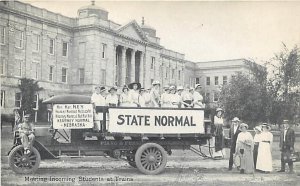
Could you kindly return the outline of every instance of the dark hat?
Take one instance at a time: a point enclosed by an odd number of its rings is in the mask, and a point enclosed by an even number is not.
[[[110,92],[113,90],[117,91],[117,87],[114,86],[110,88],[109,91]]]
[[[103,86],[100,87],[100,92],[106,91],[106,88]]]
[[[141,84],[137,82],[135,82],[133,83],[131,83],[128,85],[129,89],[133,89],[133,86],[136,84],[138,87],[139,90],[141,88]]]
[[[145,91],[145,88],[140,88],[140,92]]]
[[[122,89],[122,91],[123,93],[125,89],[129,90],[128,86],[126,85],[124,85]]]

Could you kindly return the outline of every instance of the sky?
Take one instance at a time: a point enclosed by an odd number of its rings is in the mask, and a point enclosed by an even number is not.
[[[166,48],[185,54],[185,59],[196,62],[244,58],[248,59],[252,59],[261,64],[265,61],[271,59],[277,53],[281,51],[283,47],[282,43],[286,44],[288,48],[292,48],[296,45],[300,46],[300,1],[286,2],[273,2],[269,1],[261,2],[245,1],[241,2],[235,1],[228,2],[222,1],[213,2],[195,1],[102,1],[96,0],[95,4],[105,9],[109,12],[108,18],[115,22],[123,25],[134,19],[140,24],[143,16],[145,19],[145,24],[155,28],[157,36],[161,38],[161,44]],[[76,17],[78,8],[91,4],[90,0],[79,0],[75,1],[69,0],[20,0],[32,5],[71,17]]]

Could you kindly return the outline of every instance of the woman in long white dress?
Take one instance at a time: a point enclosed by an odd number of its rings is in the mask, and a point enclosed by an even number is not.
[[[223,118],[223,111],[221,108],[217,108],[216,110],[216,114],[214,117],[214,124],[215,128],[214,135],[216,135],[212,138],[214,142],[215,148],[213,153],[213,157],[216,158],[224,158],[225,154],[225,151],[223,150],[224,144],[224,136],[223,127],[224,123]]]
[[[242,123],[241,125],[240,123],[240,128],[241,132],[239,134],[237,139],[236,154],[237,155],[239,156],[241,161],[240,164],[240,172],[241,174],[248,173],[254,173],[253,151],[254,145],[253,137],[250,132],[246,131],[248,130],[248,125],[244,123]]]
[[[129,89],[130,89],[129,92],[130,97],[131,101],[132,108],[133,107],[140,107],[139,103],[139,99],[140,95],[139,91],[141,87],[141,84],[139,83],[132,83],[128,85]]]
[[[260,141],[258,149],[258,153],[257,160],[256,169],[257,169],[266,173],[268,173],[272,171],[273,170],[272,163],[272,158],[271,149],[273,141],[273,136],[271,132],[270,131],[270,126],[266,125],[268,124],[263,124],[262,127],[262,132],[260,137]]]

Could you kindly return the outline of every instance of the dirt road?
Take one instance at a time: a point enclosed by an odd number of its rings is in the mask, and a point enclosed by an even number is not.
[[[59,160],[50,160],[42,161],[39,169],[35,174],[27,175],[17,175],[8,167],[6,154],[11,144],[11,138],[8,130],[5,127],[2,132],[1,161],[1,181],[2,185],[64,185],[131,185],[135,186],[146,185],[162,185],[183,186],[194,185],[219,185],[223,186],[241,185],[245,186],[250,185],[299,185],[300,177],[295,174],[279,173],[274,172],[269,174],[256,173],[249,175],[242,175],[236,170],[229,172],[227,171],[228,161],[227,157],[223,160],[214,160],[201,158],[188,151],[174,151],[173,155],[168,157],[168,161],[166,169],[162,174],[156,175],[144,175],[136,169],[129,166],[126,162],[110,158],[100,157],[76,158],[63,158]],[[273,166],[275,170],[279,169],[280,163],[278,153],[274,153],[274,157]],[[300,165],[296,162],[295,166],[296,172],[300,172]]]

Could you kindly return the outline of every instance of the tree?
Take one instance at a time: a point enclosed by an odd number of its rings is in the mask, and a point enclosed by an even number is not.
[[[238,73],[228,84],[222,87],[220,95],[220,103],[224,106],[225,112],[225,118],[231,119],[234,117],[238,117],[249,124],[251,128],[258,122],[266,120],[265,97],[266,91],[262,85],[257,83],[257,80],[249,75],[241,74],[243,73]]]
[[[268,66],[272,73],[272,76],[270,76],[267,86],[268,90],[268,93],[272,100],[270,105],[271,109],[269,118],[272,123],[281,123],[283,119],[288,119],[295,122],[299,119],[299,114],[300,106],[299,102],[300,96],[300,52],[298,47],[296,46],[290,50],[287,47],[283,42],[283,50],[277,54],[274,55],[276,56],[267,62]]]
[[[22,78],[20,81],[22,82],[19,84],[19,88],[21,91],[22,98],[20,111],[23,113],[30,114],[32,118],[34,114],[34,112],[33,108],[35,107],[34,102],[35,104],[35,95],[36,95],[38,91],[42,90],[44,88],[39,87],[38,82],[32,79]]]

